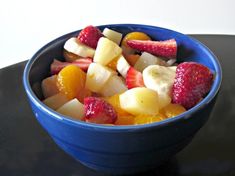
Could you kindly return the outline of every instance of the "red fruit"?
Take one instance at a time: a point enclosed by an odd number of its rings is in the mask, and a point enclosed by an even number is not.
[[[77,38],[78,38],[80,42],[86,45],[95,49],[96,49],[99,38],[103,36],[100,30],[96,27],[90,25],[90,26],[85,27],[79,34]]]
[[[176,75],[172,90],[172,102],[177,104],[181,104],[183,106],[187,109],[188,109],[196,105],[200,100],[204,96],[208,93],[210,89],[213,82],[213,75],[209,69],[205,66],[198,63],[192,62],[185,62],[178,65],[176,71]]]
[[[142,73],[138,71],[132,67],[130,67],[127,72],[126,79],[126,84],[128,89],[130,89],[136,87],[142,87],[146,86],[144,84]]]
[[[86,72],[87,71],[89,66],[92,62],[92,59],[90,58],[82,58],[78,59],[75,61],[71,63],[75,65],[76,65],[82,69],[82,70]]]
[[[169,39],[171,40],[160,41],[156,41],[132,40],[128,40],[127,43],[131,48],[141,51],[144,51],[152,54],[158,56],[169,58],[176,58],[177,52],[177,44],[175,39]]]
[[[75,65],[79,67],[84,71],[86,72],[89,66],[92,62],[92,59],[90,58],[80,58],[73,62],[62,62],[55,59],[54,60],[52,64],[51,65],[51,72],[52,76],[54,74],[58,74],[60,71],[61,70],[65,67],[69,65]]]
[[[88,122],[102,124],[110,124],[115,122],[117,118],[117,114],[111,104],[100,98],[94,97],[88,97],[84,99],[85,115],[85,121]]]

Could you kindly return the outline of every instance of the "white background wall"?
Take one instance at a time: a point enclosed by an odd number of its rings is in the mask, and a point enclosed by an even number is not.
[[[0,0],[0,68],[28,59],[42,46],[53,39],[61,35],[84,27],[90,24],[95,25],[121,23],[131,23],[148,24],[172,29],[183,33],[190,34],[235,34],[235,0],[68,0],[64,1],[54,0]]]

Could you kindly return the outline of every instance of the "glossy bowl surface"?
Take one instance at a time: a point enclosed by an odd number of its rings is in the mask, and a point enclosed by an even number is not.
[[[97,26],[102,30],[106,27],[125,34],[131,31],[139,31],[147,33],[153,40],[164,40],[172,38],[176,39],[178,46],[178,51],[177,58],[181,61],[193,61],[201,63],[210,68],[215,74],[214,82],[210,92],[200,103],[186,112],[176,117],[152,124],[133,126],[107,126],[82,122],[62,115],[52,110],[43,104],[40,100],[42,99],[40,87],[40,83],[45,77],[49,76],[49,68],[54,58],[63,60],[63,45],[67,39],[78,34],[79,30],[62,36],[43,46],[28,62],[25,68],[23,78],[23,83],[31,106],[36,118],[56,143],[66,152],[85,165],[96,170],[106,172],[117,174],[126,174],[149,170],[154,168],[174,155],[185,147],[191,140],[196,133],[206,122],[214,105],[221,84],[222,76],[222,72],[220,64],[217,58],[208,48],[198,41],[186,35],[171,30],[153,26],[134,24],[115,24],[109,25]]]

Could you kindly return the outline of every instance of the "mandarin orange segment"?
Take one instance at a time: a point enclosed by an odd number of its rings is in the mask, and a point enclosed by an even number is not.
[[[119,116],[123,116],[130,115],[129,113],[122,109],[120,103],[119,94],[115,94],[117,95],[114,95],[110,97],[105,97],[104,99],[113,106],[118,115]]]
[[[115,71],[116,71],[117,67],[117,62],[119,58],[119,56],[115,58],[111,61],[111,62],[107,64],[108,67]]]
[[[140,55],[136,54],[129,54],[125,55],[125,58],[130,65],[133,66],[134,66],[138,59],[139,59]]]
[[[74,65],[69,65],[65,67],[59,72],[59,73],[57,77],[57,85],[61,93],[63,93],[70,99],[71,99],[75,98],[79,91],[83,89],[85,85],[86,74],[78,67]]]
[[[158,122],[165,119],[165,116],[161,114],[157,114],[159,115],[139,115],[135,117],[134,122],[135,125],[146,124],[157,122]]]
[[[142,32],[131,32],[127,34],[123,39],[121,45],[126,47],[130,47],[127,45],[127,41],[130,40],[151,40],[151,38],[146,34]]]
[[[163,113],[167,116],[167,118],[173,117],[178,115],[186,111],[186,110],[183,106],[178,104],[174,104],[170,103],[170,104],[163,108],[161,111]]]
[[[121,115],[123,116],[118,116],[116,121],[115,124],[116,125],[134,125],[135,119],[135,117],[131,115]]]

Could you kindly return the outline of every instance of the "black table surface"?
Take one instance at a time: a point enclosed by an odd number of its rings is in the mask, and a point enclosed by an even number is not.
[[[22,84],[22,74],[26,62],[23,62],[4,68],[0,70],[0,176],[93,176],[107,176],[107,174],[96,172],[87,168],[69,156],[56,145],[35,119],[28,103]],[[214,108],[209,120],[206,124],[197,134],[191,143],[184,149],[166,163],[162,165],[155,170],[145,173],[137,174],[140,176],[195,176],[235,176],[235,36],[223,35],[191,35],[206,45],[213,51],[220,61],[223,69],[223,80],[221,90]]]

